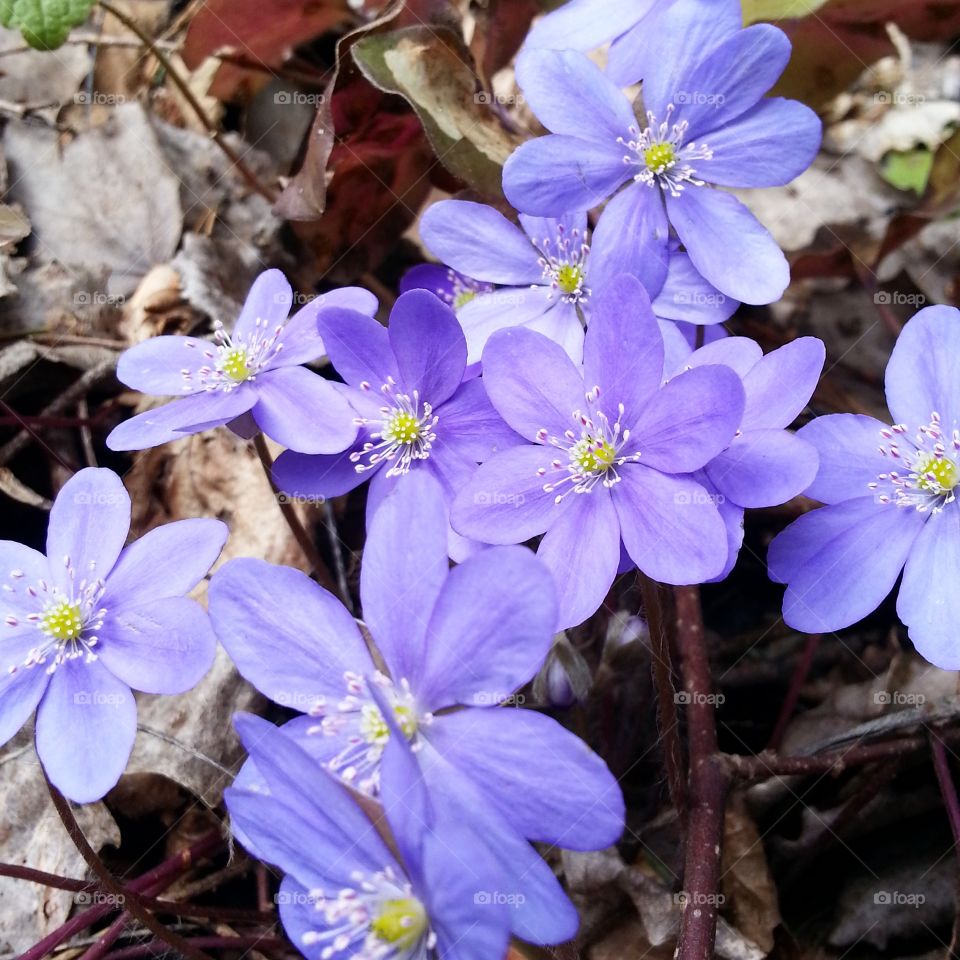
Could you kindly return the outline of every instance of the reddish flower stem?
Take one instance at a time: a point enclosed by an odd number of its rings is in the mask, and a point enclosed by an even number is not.
[[[179,876],[189,870],[194,863],[223,847],[223,839],[217,831],[211,831],[187,849],[173,856],[130,882],[123,892],[143,893],[148,890],[158,892],[170,884]],[[94,906],[68,920],[22,954],[18,960],[41,960],[63,943],[116,911],[117,905],[108,903]],[[100,888],[99,882],[70,881],[81,884],[80,890],[86,891]],[[35,879],[35,876],[24,876],[23,879]],[[61,886],[66,878],[58,878]],[[32,875],[41,872],[29,870]]]
[[[949,765],[944,741],[936,731],[929,729],[928,734],[937,779],[947,812],[954,841],[955,853],[960,859],[960,802]]]
[[[291,952],[290,943],[278,937],[259,936],[199,936],[190,938],[189,942],[199,948],[217,950],[268,951],[281,951],[287,953]],[[160,947],[156,940],[116,950],[106,955],[106,960],[137,960],[141,957],[155,957]]]
[[[915,753],[928,745],[926,736],[918,735],[866,744],[855,742],[817,755],[784,757],[768,751],[752,756],[724,754],[720,757],[731,775],[744,780],[762,780],[778,776],[830,774],[839,775],[849,768]],[[960,730],[945,730],[938,735],[949,741],[960,740]]]
[[[292,503],[286,497],[280,496],[280,492],[274,482],[272,471],[273,461],[263,435],[259,433],[253,439],[254,447],[272,490],[277,498],[277,502],[282,514],[311,568],[310,572],[326,590],[334,594],[338,595],[338,587],[310,535],[301,522]],[[352,607],[348,596],[342,598],[348,607]]]
[[[698,586],[675,587],[677,639],[687,703],[689,762],[689,824],[686,838],[683,882],[685,897],[676,956],[678,960],[709,960],[713,957],[717,923],[725,802],[729,784],[729,779],[718,752],[709,660],[706,650]]]
[[[811,634],[806,637],[803,651],[793,673],[787,692],[768,746],[772,750],[779,750],[786,730],[794,714],[803,685],[806,681],[821,640],[821,634]]]

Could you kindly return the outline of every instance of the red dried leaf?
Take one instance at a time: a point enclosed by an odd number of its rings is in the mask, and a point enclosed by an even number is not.
[[[189,69],[196,69],[209,55],[229,49],[238,59],[270,69],[281,65],[295,47],[352,19],[353,15],[346,0],[274,0],[266,4],[261,0],[208,0],[189,24],[182,56]],[[232,63],[224,63],[217,72],[209,92],[223,100],[231,100],[249,93],[267,79],[263,73]]]

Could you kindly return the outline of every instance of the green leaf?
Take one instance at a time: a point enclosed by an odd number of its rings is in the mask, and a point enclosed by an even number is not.
[[[934,155],[930,150],[924,148],[907,151],[892,151],[884,157],[881,167],[881,174],[886,181],[896,188],[905,191],[912,191],[921,196],[925,193],[934,164]]]
[[[95,0],[0,0],[0,20],[7,14],[5,25],[19,27],[26,42],[38,50],[52,50],[62,45],[72,28],[86,21]]]
[[[757,21],[771,21],[783,19],[793,19],[803,17],[815,11],[826,4],[829,0],[742,0],[742,4],[745,24],[749,24]]]
[[[417,113],[437,158],[456,176],[485,195],[493,198],[502,197],[502,166],[518,143],[505,131],[489,101],[489,96],[479,92],[479,81],[470,66],[470,56],[458,38],[449,30],[416,26],[362,38],[350,49],[359,68],[369,81],[382,90],[403,96]]]

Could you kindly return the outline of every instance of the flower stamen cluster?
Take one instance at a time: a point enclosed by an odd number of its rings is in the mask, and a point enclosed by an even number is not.
[[[677,123],[670,123],[675,106],[671,103],[667,107],[664,120],[658,123],[656,116],[651,110],[647,114],[648,125],[642,132],[635,125],[628,128],[632,139],[618,138],[617,143],[627,148],[631,152],[623,157],[625,165],[640,167],[633,179],[651,187],[658,185],[669,192],[671,196],[678,197],[688,184],[703,186],[705,182],[697,177],[697,169],[693,162],[712,159],[714,153],[706,144],[684,143],[688,130],[688,122],[684,120]]]
[[[184,393],[196,392],[195,376],[200,378],[200,389],[207,391],[231,391],[241,384],[255,379],[259,371],[279,354],[283,346],[279,338],[283,330],[283,324],[277,325],[268,335],[266,319],[256,318],[254,332],[248,336],[232,336],[225,331],[222,322],[216,321],[214,325],[214,342],[187,340],[185,346],[189,349],[202,349],[204,358],[209,361],[195,371],[185,367],[181,372],[184,383]]]
[[[99,641],[96,633],[102,626],[106,610],[98,606],[106,585],[102,579],[92,577],[93,566],[91,562],[91,577],[82,579],[66,594],[43,579],[23,587],[20,582],[25,576],[22,570],[12,570],[9,575],[10,582],[3,585],[3,593],[12,596],[25,594],[36,609],[25,616],[24,620],[37,626],[39,635],[37,646],[31,648],[21,663],[7,665],[7,672],[14,675],[21,667],[29,669],[38,666],[45,666],[47,674],[52,675],[58,667],[69,660],[83,658],[89,663],[97,659],[95,648]],[[5,616],[4,623],[11,629],[19,629],[22,624],[20,617],[12,613]],[[63,561],[71,581],[75,580],[75,567],[68,555]]]
[[[335,711],[327,714],[325,701],[318,700],[311,711],[312,715],[320,718],[320,723],[308,729],[308,734],[342,738],[346,746],[328,763],[328,768],[351,786],[371,796],[379,792],[379,766],[383,751],[390,738],[390,727],[366,688],[367,680],[361,675],[348,671],[343,675],[347,693],[336,706]],[[369,680],[381,690],[392,707],[395,721],[414,751],[420,750],[419,729],[432,723],[432,715],[420,711],[407,680],[403,679],[397,685],[379,671]]]
[[[586,265],[590,250],[586,234],[575,228],[567,232],[563,224],[558,224],[556,238],[544,237],[539,244],[541,255],[538,262],[543,272],[543,277],[550,285],[550,299],[558,295],[561,301],[567,303],[579,303],[587,301],[591,292],[586,283],[587,272]]]
[[[949,504],[956,500],[956,488],[960,480],[960,431],[953,429],[950,441],[945,441],[940,414],[933,412],[928,423],[919,427],[914,437],[907,436],[909,428],[903,423],[881,430],[881,436],[886,443],[879,448],[880,454],[902,465],[902,469],[882,473],[869,485],[870,489],[891,488],[876,497],[882,503],[892,503],[899,507],[913,508],[920,512],[939,513]]]
[[[372,469],[386,461],[394,461],[385,474],[389,477],[406,474],[414,461],[428,459],[437,436],[434,430],[439,418],[433,414],[431,404],[421,400],[417,389],[408,394],[396,393],[396,381],[390,376],[380,390],[390,403],[380,408],[381,420],[357,418],[355,422],[362,427],[380,423],[379,429],[370,433],[371,441],[365,442],[361,450],[350,453],[350,459],[358,473]],[[372,385],[365,381],[359,385],[362,390],[369,391]]]
[[[351,955],[356,960],[419,960],[425,958],[436,942],[436,935],[430,930],[425,907],[415,895],[410,884],[400,879],[392,867],[388,866],[382,871],[372,874],[355,871],[351,876],[353,887],[344,888],[331,895],[320,889],[310,891],[309,896],[316,909],[323,916],[324,930],[306,932],[302,938],[303,945],[311,947],[324,944],[319,956],[325,960],[353,948]]]
[[[598,483],[609,488],[622,480],[617,468],[628,462],[637,462],[641,453],[623,454],[623,449],[630,439],[630,431],[622,427],[625,406],[619,403],[617,420],[611,423],[607,415],[596,406],[600,393],[600,386],[596,386],[584,396],[588,406],[586,412],[575,410],[572,415],[576,428],[566,430],[561,437],[552,436],[545,427],[537,432],[537,441],[555,446],[567,455],[566,461],[560,458],[551,462],[550,469],[564,474],[560,479],[544,484],[543,490],[549,494],[561,489],[555,498],[557,505],[570,493],[590,493]],[[547,468],[540,468],[538,476],[547,476]]]

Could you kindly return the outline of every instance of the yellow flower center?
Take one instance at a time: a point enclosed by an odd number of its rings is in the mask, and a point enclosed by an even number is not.
[[[581,267],[577,265],[565,264],[558,269],[556,275],[556,282],[558,287],[564,294],[571,295],[579,291],[582,284],[583,278],[583,272]]]
[[[397,410],[387,422],[383,431],[383,438],[393,443],[406,444],[412,444],[421,438],[421,421],[412,413],[401,410]]]
[[[240,347],[234,347],[227,351],[222,360],[221,368],[224,374],[232,380],[239,383],[248,379],[252,372],[249,367],[249,359],[246,350]]]
[[[360,725],[363,736],[371,744],[382,746],[388,742],[390,732],[389,727],[378,707],[373,703],[363,706]],[[393,708],[395,720],[398,726],[408,740],[412,740],[417,732],[417,717],[412,707],[404,704],[396,704]]]
[[[606,472],[614,463],[616,459],[616,450],[605,440],[598,440],[588,436],[577,442],[571,449],[571,461],[581,474],[597,474]]]
[[[456,294],[452,304],[454,311],[458,310],[465,305],[473,300],[477,295],[477,290],[465,289]]]
[[[384,901],[380,914],[370,922],[372,931],[381,941],[394,945],[401,950],[408,950],[415,946],[426,930],[427,920],[423,905],[414,897]]]
[[[654,143],[645,149],[643,156],[647,168],[654,173],[662,172],[671,166],[676,162],[676,151],[674,145],[668,142]]]
[[[62,600],[44,614],[40,622],[41,629],[47,636],[60,641],[70,641],[78,639],[83,629],[80,605],[66,600]]]
[[[951,490],[960,482],[960,473],[955,463],[950,458],[931,455],[924,461],[917,465],[916,472],[919,478],[917,484],[920,489],[929,493],[938,493]]]

